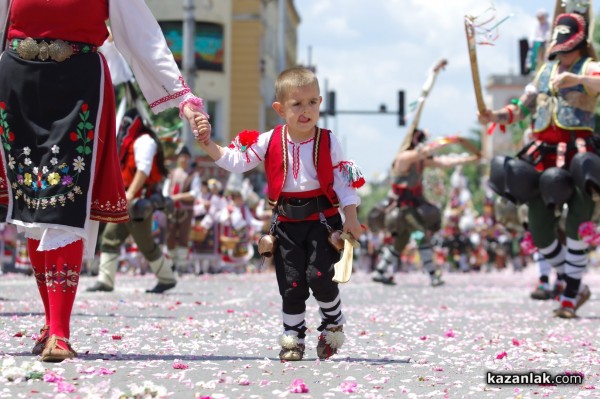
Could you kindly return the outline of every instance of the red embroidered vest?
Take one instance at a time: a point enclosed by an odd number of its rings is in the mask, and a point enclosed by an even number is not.
[[[138,137],[145,133],[143,129],[143,124],[140,118],[136,117],[132,123],[122,141],[119,151],[122,176],[125,188],[127,189],[132,182],[136,173],[137,169],[135,162],[134,144]],[[162,177],[157,162],[157,157],[155,153],[150,174],[144,183],[144,186],[136,193],[136,197],[139,197],[143,188],[150,188],[162,181]]]
[[[270,139],[264,161],[268,187],[268,203],[274,206],[277,202],[282,191],[288,172],[288,142],[287,126],[279,125],[275,127]],[[339,201],[333,187],[334,179],[330,148],[330,131],[328,130],[315,127],[316,132],[313,147],[313,160],[322,192],[331,202],[334,207],[339,207]]]

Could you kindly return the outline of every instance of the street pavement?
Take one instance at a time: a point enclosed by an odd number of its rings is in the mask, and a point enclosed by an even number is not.
[[[600,269],[594,268],[584,277],[594,295],[579,311],[579,319],[565,320],[552,317],[555,301],[534,301],[528,297],[536,281],[536,269],[529,265],[522,273],[509,270],[486,273],[446,273],[444,287],[430,288],[427,276],[419,272],[396,274],[397,286],[374,284],[366,273],[355,273],[349,283],[341,285],[344,312],[347,318],[346,341],[339,353],[327,361],[319,361],[315,351],[319,321],[317,305],[312,297],[307,303],[307,351],[304,361],[283,363],[278,360],[280,326],[280,300],[273,272],[181,276],[176,288],[161,296],[143,292],[155,284],[154,276],[118,275],[115,293],[89,293],[84,291],[96,278],[82,275],[73,315],[71,340],[79,355],[76,359],[57,364],[42,363],[30,354],[35,334],[43,324],[43,311],[33,277],[17,274],[0,274],[0,398],[141,398],[142,389],[155,397],[190,398],[541,398],[600,397],[600,312],[598,297],[600,290]],[[502,373],[584,374],[582,385],[495,385],[485,383],[487,371]]]

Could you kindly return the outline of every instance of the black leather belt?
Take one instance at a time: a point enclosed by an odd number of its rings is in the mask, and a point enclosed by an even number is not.
[[[318,197],[306,198],[283,197],[278,201],[277,210],[280,215],[290,219],[299,220],[305,219],[309,216],[316,213],[324,211],[333,207],[329,199],[324,195]]]

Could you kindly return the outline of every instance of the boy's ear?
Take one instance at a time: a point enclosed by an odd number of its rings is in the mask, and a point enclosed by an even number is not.
[[[275,111],[280,117],[283,117],[283,107],[281,103],[279,102],[273,102],[272,107]]]

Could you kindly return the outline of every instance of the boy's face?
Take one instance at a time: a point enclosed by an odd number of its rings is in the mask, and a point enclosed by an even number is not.
[[[292,89],[286,95],[282,102],[277,102],[273,103],[273,109],[286,121],[289,131],[293,133],[300,134],[312,132],[318,121],[319,117],[319,111],[322,98],[319,93],[318,86],[314,84]]]

